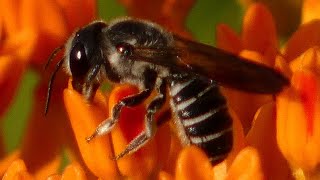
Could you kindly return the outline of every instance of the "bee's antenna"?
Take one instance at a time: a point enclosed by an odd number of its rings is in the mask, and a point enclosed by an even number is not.
[[[44,114],[46,115],[48,112],[49,105],[51,97],[52,85],[52,84],[55,79],[56,74],[58,70],[59,70],[65,59],[66,58],[62,58],[56,65],[56,66],[52,74],[51,75],[48,85],[47,95],[46,98],[45,109]]]
[[[45,63],[44,69],[48,69],[47,68],[51,62],[56,56],[59,51],[60,53],[60,50],[64,48],[64,45],[60,45],[62,46],[57,47],[51,54],[48,59],[46,65]]]

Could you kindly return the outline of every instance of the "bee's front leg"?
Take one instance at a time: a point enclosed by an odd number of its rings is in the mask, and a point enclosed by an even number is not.
[[[148,106],[147,108],[147,112],[145,116],[145,128],[143,132],[142,132],[136,137],[127,145],[126,149],[116,156],[115,159],[117,160],[128,154],[130,154],[140,149],[144,145],[155,135],[157,126],[156,122],[154,120],[154,116],[157,111],[164,105],[166,98],[166,85],[164,80],[160,80],[159,84],[157,88],[158,92],[158,94],[151,102]]]

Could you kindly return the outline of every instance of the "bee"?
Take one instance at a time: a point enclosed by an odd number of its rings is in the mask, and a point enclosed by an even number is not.
[[[271,68],[261,65],[211,46],[188,40],[173,34],[156,24],[148,21],[130,18],[120,18],[107,23],[103,21],[95,21],[75,32],[69,39],[66,44],[58,48],[49,59],[48,64],[61,49],[65,49],[64,57],[58,62],[49,82],[45,113],[48,109],[52,85],[56,72],[63,66],[68,75],[72,77],[72,86],[78,92],[89,102],[92,100],[97,90],[103,82],[107,80],[114,83],[128,83],[139,87],[139,93],[125,97],[112,108],[111,116],[102,122],[86,140],[90,141],[96,137],[110,132],[117,123],[123,107],[133,107],[142,103],[148,98],[154,90],[157,94],[147,106],[144,122],[144,130],[132,140],[122,152],[114,158],[118,159],[136,151],[145,145],[156,133],[155,113],[162,108],[167,98],[170,98],[171,109],[181,142],[185,145],[195,145],[203,149],[210,159],[213,165],[224,160],[233,147],[232,119],[229,113],[226,99],[220,91],[219,86],[224,86],[247,92],[266,94],[275,94],[281,91],[289,82],[282,74]]]

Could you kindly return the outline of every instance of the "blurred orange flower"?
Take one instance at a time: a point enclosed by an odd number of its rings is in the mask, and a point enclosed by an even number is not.
[[[0,3],[0,67],[0,93],[2,97],[0,105],[0,115],[4,114],[12,100],[20,83],[19,82],[27,68],[34,70],[40,74],[43,74],[43,65],[47,59],[53,48],[57,47],[65,42],[71,32],[76,28],[84,25],[96,18],[96,6],[95,1],[90,0],[86,0],[79,3],[74,1],[54,0],[39,1],[29,0],[14,1],[2,0]],[[53,173],[57,173],[61,160],[61,152],[65,146],[74,147],[72,132],[63,109],[62,98],[57,98],[53,104],[51,111],[46,120],[43,114],[44,100],[48,79],[48,77],[41,75],[39,84],[34,94],[34,104],[23,141],[18,150],[14,152],[2,161],[0,169],[1,176],[6,173],[5,178],[12,179],[9,177],[34,177],[42,179]],[[59,96],[61,97],[62,87],[65,87],[65,83],[57,76],[57,92],[60,90]],[[12,162],[16,162],[16,165],[12,164],[6,172],[6,170]],[[9,175],[19,171],[20,175],[17,174]],[[14,161],[21,158],[24,161]],[[69,142],[64,137],[69,137]],[[25,173],[27,168],[29,173]],[[82,16],[78,16],[81,12]],[[52,95],[57,97],[57,94]]]
[[[242,33],[240,37],[230,28],[223,24],[217,26],[217,46],[222,49],[234,53],[251,60],[268,66],[274,67],[275,63],[275,58],[278,52],[278,45],[275,25],[271,14],[264,5],[257,3],[259,4],[254,4],[249,7],[245,14],[242,29]],[[229,104],[239,117],[243,125],[245,133],[249,131],[255,113],[262,105],[272,101],[272,95],[260,95],[232,90],[224,88],[225,95],[228,97]]]
[[[319,90],[320,84],[318,63],[320,62],[320,52],[317,46],[306,51],[290,63],[292,72],[291,81],[292,86],[288,89],[280,94],[277,101],[277,138],[280,149],[294,170],[302,169],[306,173],[306,177],[310,174],[319,176],[319,171],[318,167],[320,163],[320,154],[319,156],[320,145],[319,134],[320,112],[318,111],[320,103],[319,94]]]
[[[172,130],[175,126],[171,122],[165,123],[159,127],[154,138],[138,151],[116,161],[112,159],[123,150],[126,146],[144,127],[145,104],[123,110],[118,124],[110,134],[95,139],[88,144],[85,139],[93,132],[100,122],[108,117],[113,106],[121,99],[138,91],[136,87],[129,85],[116,85],[108,95],[98,90],[92,102],[88,104],[81,95],[72,89],[71,83],[65,88],[67,82],[59,74],[56,78],[55,90],[52,95],[54,100],[45,121],[43,115],[44,99],[48,77],[42,76],[35,93],[35,102],[21,147],[0,161],[0,171],[4,179],[71,179],[75,178],[82,179],[162,179],[273,179],[318,178],[319,174],[319,114],[319,64],[320,22],[317,11],[320,3],[310,0],[306,0],[303,6],[303,23],[288,41],[283,49],[279,50],[278,40],[275,23],[269,10],[262,3],[255,3],[249,6],[243,21],[242,33],[239,37],[232,29],[225,25],[218,25],[217,30],[217,47],[278,70],[291,79],[291,85],[276,97],[271,95],[256,95],[223,88],[230,107],[230,113],[233,118],[234,140],[233,150],[223,162],[213,166],[202,150],[194,146],[182,147],[177,136]],[[6,95],[0,105],[0,114],[5,111],[13,96],[25,69],[31,67],[41,74],[40,67],[54,47],[61,45],[75,28],[84,25],[96,17],[95,2],[87,0],[80,3],[73,1],[55,0],[39,2],[28,0],[23,0],[18,4],[5,0],[1,1],[0,32],[1,43],[0,56],[0,89]],[[185,37],[193,38],[185,27],[186,18],[195,1],[170,0],[144,1],[120,0],[131,16],[152,20]],[[62,154],[63,149],[71,162],[61,171]],[[156,115],[160,117],[169,107],[168,103],[163,111]],[[63,94],[64,105],[61,96]]]

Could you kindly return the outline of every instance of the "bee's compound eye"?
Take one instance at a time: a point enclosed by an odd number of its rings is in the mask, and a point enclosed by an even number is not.
[[[70,53],[70,68],[72,75],[73,76],[77,76],[77,77],[86,75],[87,71],[88,71],[89,67],[88,61],[85,49],[83,44],[79,42],[73,46]]]
[[[116,48],[119,53],[124,56],[130,56],[132,54],[133,50],[133,46],[127,43],[121,43],[117,45]]]

